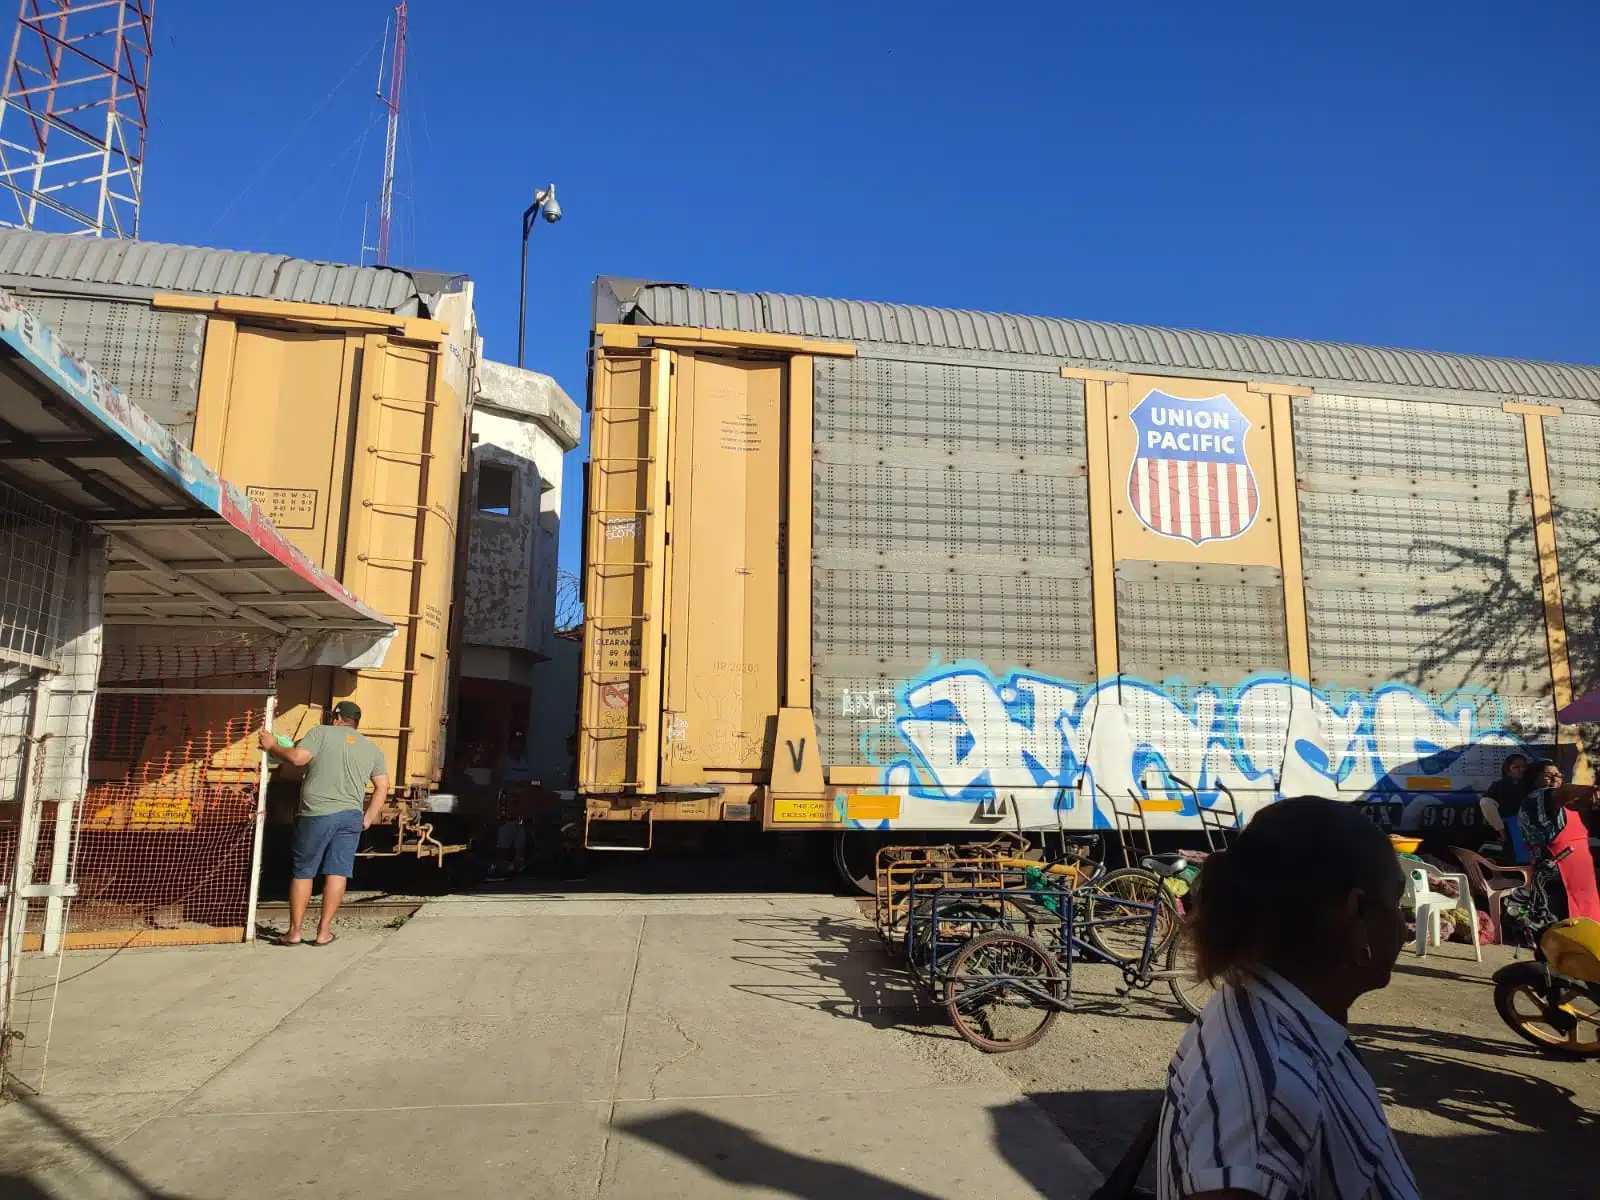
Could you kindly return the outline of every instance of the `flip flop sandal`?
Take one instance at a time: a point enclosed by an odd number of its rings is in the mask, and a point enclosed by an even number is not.
[[[284,936],[280,936],[272,940],[275,946],[288,947],[301,946],[307,944],[303,939],[299,940],[289,940]]]
[[[319,948],[333,944],[338,938],[338,934],[330,934],[328,941],[322,942],[315,940],[304,944]]]

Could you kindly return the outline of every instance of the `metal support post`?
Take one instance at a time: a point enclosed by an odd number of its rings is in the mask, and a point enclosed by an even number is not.
[[[42,773],[43,738],[46,717],[42,680],[36,676],[21,774],[21,795],[16,855],[3,906],[4,919],[0,923],[0,1089],[4,1086],[12,1041],[11,1018],[17,974],[23,947],[40,824],[39,778]]]
[[[256,921],[259,901],[260,879],[269,776],[268,766],[269,756],[263,749],[260,754],[257,803],[256,808],[249,887],[249,896],[244,935],[246,943],[256,939]],[[263,728],[270,730],[274,722],[276,694],[269,694],[265,702]]]

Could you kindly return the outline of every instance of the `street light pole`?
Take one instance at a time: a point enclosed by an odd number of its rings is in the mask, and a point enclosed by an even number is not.
[[[531,233],[542,210],[546,223],[553,224],[562,218],[562,210],[556,198],[554,183],[535,192],[533,202],[522,213],[521,252],[521,274],[519,304],[519,322],[517,352],[517,367],[523,368],[525,337],[528,246]]]

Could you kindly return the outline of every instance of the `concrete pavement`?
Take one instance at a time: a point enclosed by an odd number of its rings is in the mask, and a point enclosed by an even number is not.
[[[94,1196],[277,1197],[315,1188],[322,1197],[481,1195],[614,1198],[752,1196],[817,1198],[1081,1197],[1099,1181],[1094,1169],[997,1066],[922,1013],[851,902],[816,896],[607,897],[438,900],[396,930],[350,930],[331,948],[236,947],[69,955],[43,1101],[0,1110],[0,1195]]]

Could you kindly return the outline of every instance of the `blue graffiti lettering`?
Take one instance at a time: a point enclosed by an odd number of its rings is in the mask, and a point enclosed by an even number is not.
[[[1019,671],[998,678],[980,663],[937,666],[899,687],[893,724],[864,734],[862,744],[883,744],[883,731],[901,751],[879,762],[882,783],[914,802],[991,802],[1008,796],[1037,817],[1092,804],[1080,824],[1109,825],[1105,798],[1133,795],[1184,800],[1178,818],[1195,816],[1195,800],[1171,783],[1178,778],[1194,785],[1201,805],[1215,803],[1223,784],[1254,804],[1282,795],[1314,794],[1349,799],[1429,793],[1460,794],[1496,776],[1500,756],[1524,739],[1508,729],[1508,705],[1489,690],[1466,687],[1438,697],[1397,681],[1368,690],[1321,688],[1283,673],[1259,673],[1232,687],[1114,677],[1086,685]]]

